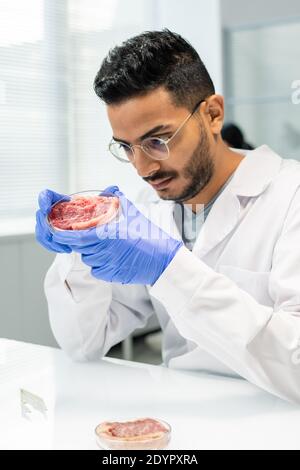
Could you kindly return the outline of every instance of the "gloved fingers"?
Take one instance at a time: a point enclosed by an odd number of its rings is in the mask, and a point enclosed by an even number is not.
[[[128,200],[124,194],[124,193],[119,190],[118,186],[110,186],[105,189],[104,192],[112,193],[116,196],[118,197],[120,204],[120,208],[116,223],[122,222],[123,221],[126,225],[126,221],[129,215],[131,218],[135,217],[137,213],[137,210],[133,204]],[[103,226],[96,227],[99,231],[99,238],[103,238]],[[119,217],[121,214],[125,217],[121,218],[118,222]]]
[[[128,209],[132,204],[121,191],[117,191],[114,193],[119,199],[119,201],[121,206],[122,212],[124,215],[128,213]]]
[[[41,210],[44,214],[48,214],[48,213],[50,209],[53,204],[59,201],[66,201],[70,200],[70,197],[56,192],[48,189],[46,189],[41,192],[40,193],[38,197],[38,203]]]
[[[115,271],[111,279],[111,282],[121,283],[124,284],[128,284],[129,282],[129,278],[130,270],[125,266],[121,266],[120,268]]]
[[[59,253],[71,253],[72,250],[68,247],[63,245],[61,245],[51,242],[49,242],[44,239],[40,239],[38,235],[36,235],[36,238],[37,240],[43,247],[52,252]]]
[[[104,224],[96,226],[96,235],[99,242],[103,240],[113,240],[118,239],[119,227],[119,223],[117,222],[113,222],[111,223]]]
[[[100,252],[89,254],[85,254],[84,252],[81,257],[83,262],[87,265],[91,267],[96,266],[110,267],[111,270],[112,262],[110,254],[105,251]]]
[[[100,240],[97,235],[96,228],[91,228],[86,230],[70,230],[56,231],[53,235],[53,240],[58,243],[61,243],[69,245],[88,246],[96,243]]]
[[[95,243],[97,244],[85,245],[70,245],[72,251],[79,253],[83,255],[91,255],[99,252],[102,248],[99,243]]]
[[[137,220],[137,218],[140,218],[140,221],[149,222],[149,221],[143,214],[136,205],[131,202],[121,191],[117,191],[115,194],[119,198],[121,209],[121,214],[123,215],[123,219],[121,216],[120,225],[123,221],[128,227],[128,225]]]
[[[115,185],[111,185],[113,186],[109,186],[104,189],[102,193],[99,194],[101,195],[107,193],[112,194],[116,194],[114,193],[119,192],[119,187]]]
[[[103,240],[112,239],[116,239],[118,230],[118,224],[114,223],[109,223],[96,226],[87,230],[72,230],[56,231],[53,235],[53,239],[54,241],[72,246],[83,247],[93,245],[99,243]]]
[[[91,273],[95,278],[100,279],[107,282],[112,282],[124,284],[130,284],[131,282],[130,278],[128,276],[128,272],[124,269],[123,268],[117,269],[119,268],[112,269],[111,266],[99,266],[91,268]]]
[[[45,240],[52,241],[52,234],[47,223],[46,219],[47,215],[46,217],[43,212],[40,210],[36,212],[36,221],[37,223],[36,228],[38,232]]]
[[[37,229],[36,231],[36,240],[45,248],[50,251],[57,253],[71,253],[72,250],[68,247],[64,245],[60,245],[49,241],[45,238],[43,236]]]
[[[91,269],[91,273],[95,278],[100,279],[107,282],[112,282],[112,274],[111,269],[107,266],[96,266],[98,267],[94,267]]]
[[[39,210],[36,214],[36,228],[35,232],[37,241],[44,246],[48,250],[60,253],[71,253],[71,248],[66,245],[62,245],[57,243],[52,240],[52,235],[47,224],[45,220],[45,215]]]
[[[118,186],[108,186],[101,194],[108,192],[108,193],[112,193],[119,198],[122,209],[124,209],[126,213],[126,210],[126,209],[129,204],[132,204],[126,197],[123,192],[120,191]]]

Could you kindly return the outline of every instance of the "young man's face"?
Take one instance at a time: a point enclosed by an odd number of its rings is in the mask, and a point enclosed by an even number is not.
[[[204,113],[207,103],[202,103],[193,115],[169,144],[169,158],[165,160],[155,160],[150,157],[139,147],[134,148],[135,157],[132,163],[140,176],[153,187],[162,199],[178,201],[187,201],[197,195],[210,181],[214,173],[214,155],[215,141]],[[189,110],[184,107],[177,107],[172,103],[170,95],[165,89],[159,88],[141,97],[132,98],[121,104],[106,106],[114,137],[118,140],[130,144],[141,144],[140,137],[158,125],[169,126],[164,129],[151,135],[151,137],[159,137],[166,140],[172,136],[189,114]]]

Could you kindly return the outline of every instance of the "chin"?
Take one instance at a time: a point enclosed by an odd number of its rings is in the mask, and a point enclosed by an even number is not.
[[[180,201],[180,192],[171,191],[171,190],[166,189],[164,190],[157,191],[158,196],[162,199],[164,200],[168,200],[175,201],[179,199]]]
[[[185,185],[179,185],[178,183],[173,185],[174,181],[170,181],[172,182],[164,189],[159,190],[155,190],[160,199],[165,200],[175,201],[182,202],[188,199],[190,199],[190,195],[188,194],[188,190],[189,186],[187,186],[185,181]]]

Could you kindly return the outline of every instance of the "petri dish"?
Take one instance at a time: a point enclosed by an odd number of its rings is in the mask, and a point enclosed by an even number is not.
[[[80,230],[87,230],[96,226],[106,224],[118,218],[120,214],[120,207],[119,198],[112,193],[106,192],[103,190],[90,190],[79,192],[64,196],[63,198],[52,205],[47,216],[47,221],[51,231]]]
[[[151,418],[134,418],[129,420],[118,422],[113,422],[107,421],[99,424],[95,430],[97,444],[101,449],[108,450],[153,450],[166,449],[169,443],[171,436],[171,426],[166,422],[162,420]]]

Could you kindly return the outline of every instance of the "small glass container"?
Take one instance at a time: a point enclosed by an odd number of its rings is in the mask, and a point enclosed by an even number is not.
[[[151,450],[166,449],[169,443],[171,436],[171,426],[167,423],[165,421],[151,418],[136,418],[116,423],[117,422],[103,422],[98,425],[95,430],[97,444],[101,449],[108,450]],[[156,422],[159,426],[161,428],[157,431],[143,435],[130,436],[126,437],[126,435],[121,437],[112,435],[109,431],[110,427],[116,424],[124,425],[151,419],[152,422]]]
[[[66,230],[86,230],[104,224],[111,222],[119,217],[120,213],[120,207],[119,198],[112,193],[101,190],[90,190],[74,193],[66,196],[52,205],[47,216],[47,222],[52,232]],[[98,198],[102,198],[102,203],[97,206]],[[107,206],[105,203],[105,198],[107,198]]]

